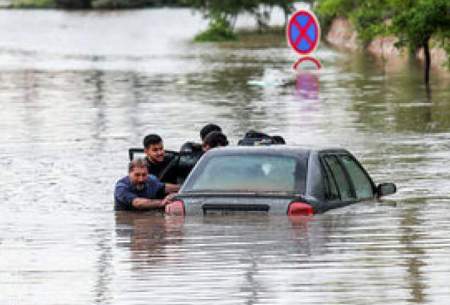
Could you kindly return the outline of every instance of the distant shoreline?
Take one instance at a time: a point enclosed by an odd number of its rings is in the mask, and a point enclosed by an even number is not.
[[[138,9],[161,8],[167,7],[170,8],[185,8],[190,6],[184,5],[177,0],[169,1],[165,1],[165,3],[161,3],[161,1],[143,0],[145,1],[126,1],[102,0],[93,1],[85,0],[0,0],[0,9],[46,9],[69,10],[117,10]]]

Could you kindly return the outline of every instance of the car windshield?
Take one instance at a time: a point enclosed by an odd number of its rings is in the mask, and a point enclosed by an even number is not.
[[[186,191],[222,191],[226,192],[235,191],[260,192],[297,192],[304,188],[306,174],[305,173],[304,166],[300,166],[296,158],[285,156],[257,155],[225,155],[212,157],[198,171],[191,182],[186,185]]]

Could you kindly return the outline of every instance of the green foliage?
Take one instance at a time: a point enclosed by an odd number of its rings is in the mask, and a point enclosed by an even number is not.
[[[288,15],[293,9],[293,0],[211,0],[182,0],[184,5],[185,4],[201,11],[205,18],[208,18],[210,22],[208,29],[204,32],[196,36],[195,41],[214,41],[231,40],[236,39],[234,32],[234,28],[237,17],[240,13],[247,13],[252,15],[256,20],[260,28],[267,28],[271,11],[273,7],[279,7],[284,11],[286,21]]]
[[[387,9],[388,7],[384,1],[369,0],[362,3],[357,9],[353,10],[350,14],[350,19],[355,26],[358,32],[358,36],[361,41],[365,45],[369,44],[376,36],[380,35],[384,35],[388,33],[388,28],[387,21],[390,17],[391,10]]]
[[[161,6],[182,6],[182,0],[13,0],[12,5],[13,8],[51,8],[76,9],[87,9],[91,8],[98,9],[118,9],[137,8]]]
[[[253,9],[254,3],[256,1],[250,0],[230,0],[226,1],[220,0],[183,0],[186,4],[200,10],[206,18],[213,19],[226,19],[232,26],[232,20],[236,18],[239,13],[244,11]]]
[[[54,0],[14,0],[12,3],[12,7],[15,8],[52,8],[56,6],[56,4]]]
[[[328,30],[332,20],[337,17],[345,17],[349,19],[355,27],[358,32],[358,36],[364,44],[368,43],[377,35],[387,33],[387,27],[385,21],[390,15],[391,11],[389,6],[385,0],[368,0],[364,1],[348,0],[323,0],[318,2],[317,12],[323,28],[325,32]],[[405,1],[403,0],[386,0],[389,1]]]
[[[450,0],[367,0],[363,1],[351,0],[318,0],[318,13],[319,17],[322,22],[322,26],[327,32],[329,23],[336,17],[341,16],[349,18],[358,32],[358,36],[363,43],[367,44],[371,41],[378,35],[394,34],[398,39],[397,47],[408,46],[413,53],[423,46],[425,57],[425,83],[429,85],[430,51],[429,53],[430,39],[433,37],[441,37],[442,47],[446,50],[448,57],[448,65],[450,68],[450,48],[449,44],[450,34]]]
[[[331,21],[338,16],[346,17],[350,19],[358,32],[358,36],[365,45],[372,40],[378,35],[395,34],[399,39],[399,46],[409,46],[414,50],[423,45],[424,41],[428,41],[433,34],[444,33],[449,37],[450,27],[450,0],[367,0],[363,1],[351,0],[318,0],[317,11],[323,28],[326,31]]]
[[[80,0],[83,1],[88,1],[91,3],[90,7],[98,9],[117,9],[138,8],[152,7],[169,6],[181,6],[181,0]],[[79,0],[56,0],[59,1],[81,1]]]
[[[319,0],[316,10],[321,24],[322,29],[326,32],[329,28],[333,19],[337,17],[348,17],[348,14],[353,10],[354,4],[352,0]]]
[[[444,33],[448,33],[450,30],[450,1],[446,0],[418,0],[411,6],[398,12],[398,14],[392,18],[392,31],[396,34],[399,39],[398,46],[408,46],[413,50],[415,50],[428,42],[433,34]]]
[[[92,0],[91,4],[92,8],[101,9],[111,9],[132,8],[137,8],[150,6],[153,4],[148,1],[144,0]]]
[[[345,17],[354,8],[354,4],[352,0],[321,0],[323,1],[319,1],[317,8],[319,14],[325,16],[333,16],[331,17],[343,16]]]
[[[206,41],[215,42],[236,40],[236,35],[235,35],[231,26],[227,19],[220,15],[219,15],[214,18],[210,19],[209,25],[207,30],[197,35],[194,40],[198,42],[208,42]]]

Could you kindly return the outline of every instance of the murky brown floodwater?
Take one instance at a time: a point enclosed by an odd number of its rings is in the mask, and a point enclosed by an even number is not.
[[[206,23],[184,8],[116,12],[0,11],[0,176],[2,212],[0,218],[0,304],[336,304],[447,304],[450,297],[450,80],[433,78],[431,101],[427,97],[421,81],[421,70],[412,66],[385,64],[367,56],[337,51],[322,45],[317,54],[324,66],[320,73],[308,75],[299,80],[307,90],[297,90],[290,67],[296,58],[281,39],[278,44],[264,39],[237,44],[192,44],[190,40]],[[377,182],[390,181],[397,183],[400,192],[381,203],[356,205],[315,216],[308,222],[292,223],[283,217],[213,217],[180,219],[144,214],[115,214],[112,210],[112,190],[116,179],[125,174],[128,146],[139,146],[145,133],[156,132],[164,137],[168,148],[176,149],[186,140],[197,140],[200,127],[207,122],[219,122],[234,143],[250,128],[283,135],[290,144],[347,147],[361,159]]]

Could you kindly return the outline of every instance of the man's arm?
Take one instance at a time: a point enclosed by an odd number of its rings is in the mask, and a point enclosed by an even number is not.
[[[138,198],[133,199],[132,202],[132,206],[137,209],[155,209],[164,207],[165,203],[164,204],[163,200],[155,199],[151,199],[136,197]]]
[[[133,209],[131,208],[140,209],[155,209],[165,206],[162,204],[162,200],[156,199],[150,199],[139,197],[134,193],[130,191],[127,185],[123,183],[118,183],[115,190],[115,197],[117,202],[121,205],[127,209]]]
[[[165,193],[168,194],[178,192],[180,188],[180,185],[177,184],[165,183]]]
[[[114,195],[116,205],[115,208],[118,209],[125,209],[127,210],[132,209],[132,201],[138,197],[137,195],[129,191],[128,186],[128,185],[122,182],[118,182],[116,185]]]

